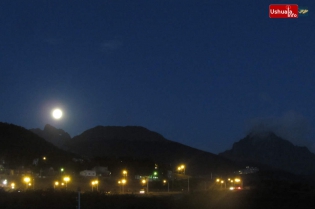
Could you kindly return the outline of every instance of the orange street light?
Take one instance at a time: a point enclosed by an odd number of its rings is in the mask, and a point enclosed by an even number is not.
[[[31,182],[31,178],[29,177],[24,177],[23,181],[26,183],[26,188],[27,188],[31,185],[30,180]]]
[[[54,190],[55,188],[56,187],[60,184],[58,183],[60,182],[56,181],[54,183]]]
[[[97,188],[97,192],[98,190],[98,182],[99,184],[98,180],[93,181],[91,183],[92,187],[92,191],[93,191],[93,187],[96,186]]]
[[[127,171],[125,170],[122,171],[124,177],[127,177]]]
[[[67,184],[70,180],[70,177],[67,176],[62,179],[66,182],[66,191],[67,189]]]

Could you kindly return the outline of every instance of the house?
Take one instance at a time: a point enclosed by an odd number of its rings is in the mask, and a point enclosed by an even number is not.
[[[234,172],[234,173],[241,174],[250,174],[258,172],[260,170],[256,167],[252,167],[246,166],[246,168],[244,169],[239,170]]]
[[[84,170],[80,172],[80,176],[91,177],[95,177],[96,176],[96,172],[93,170]]]
[[[95,167],[91,170],[95,171],[98,176],[110,176],[111,174],[111,173],[108,169],[108,167],[98,166]]]

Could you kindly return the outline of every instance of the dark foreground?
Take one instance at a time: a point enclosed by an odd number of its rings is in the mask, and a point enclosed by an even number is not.
[[[80,209],[140,209],[190,209],[194,208],[199,209],[206,209],[240,208],[244,209],[249,208],[261,209],[278,208],[296,208],[315,208],[315,191],[302,192],[292,191],[276,191],[268,190],[262,191],[258,190],[236,191],[214,191],[196,192],[188,194],[158,195],[111,195],[96,193],[88,193],[80,194]],[[39,208],[48,209],[52,208],[57,209],[73,209],[78,208],[78,193],[74,192],[32,191],[24,192],[6,192],[2,191],[0,194],[0,209],[35,209]]]

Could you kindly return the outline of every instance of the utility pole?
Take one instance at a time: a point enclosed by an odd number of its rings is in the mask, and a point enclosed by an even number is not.
[[[80,209],[80,187],[78,187],[78,209]]]

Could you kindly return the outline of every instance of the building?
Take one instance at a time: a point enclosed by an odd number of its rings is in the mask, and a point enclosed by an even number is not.
[[[234,172],[234,173],[241,174],[250,174],[258,172],[260,170],[256,167],[252,167],[246,166],[246,168],[244,169],[239,170]]]
[[[111,174],[111,173],[108,169],[108,167],[98,166],[97,166],[92,169],[92,170],[96,172],[96,175],[101,176],[110,176]]]
[[[80,172],[80,176],[91,177],[95,177],[96,176],[96,172],[93,170],[84,170]]]

